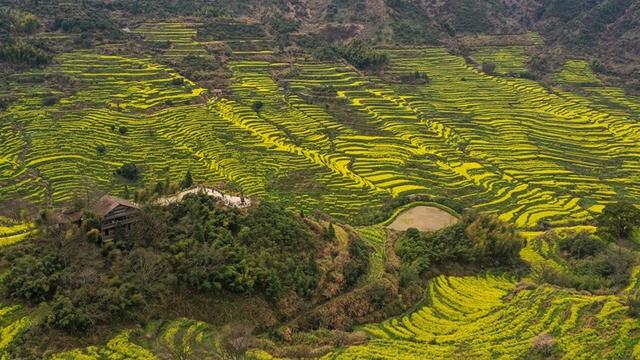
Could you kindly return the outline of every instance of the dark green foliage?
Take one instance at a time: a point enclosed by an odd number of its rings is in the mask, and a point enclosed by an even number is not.
[[[206,80],[216,76],[215,72],[221,70],[223,66],[219,60],[211,56],[207,56],[187,55],[180,61],[173,64],[174,67],[179,70],[182,75],[194,81]],[[184,79],[180,78],[175,78],[172,83],[177,86],[180,86],[184,85]]]
[[[101,155],[105,153],[106,152],[106,148],[104,144],[98,144],[97,146],[96,144],[96,149],[97,153]]]
[[[350,237],[349,250],[350,260],[345,264],[344,273],[347,288],[348,287],[355,285],[360,278],[368,273],[369,269],[369,255],[371,250],[360,238]]]
[[[228,15],[226,9],[218,4],[214,4],[216,5],[206,5],[201,8],[197,13],[198,16],[205,18],[215,18],[224,16]]]
[[[591,61],[590,66],[593,72],[603,74],[607,72],[607,70],[605,64],[601,61],[597,59]]]
[[[121,34],[118,26],[114,23],[110,17],[100,12],[91,11],[80,8],[69,13],[59,14],[54,20],[52,26],[52,30],[62,30],[63,32],[72,33],[103,32],[109,32],[115,38],[119,38]]]
[[[193,179],[192,175],[191,170],[188,170],[184,178],[181,183],[181,188],[184,189],[191,187],[193,184]]]
[[[547,15],[550,16],[557,17],[565,21],[573,19],[576,15],[585,11],[593,7],[597,2],[593,0],[553,0],[545,9]]]
[[[43,98],[42,102],[44,106],[52,106],[58,103],[59,100],[58,97],[51,95]]]
[[[606,246],[605,243],[585,232],[581,232],[574,236],[569,236],[561,238],[557,241],[558,247],[562,254],[573,258],[580,259],[590,256],[594,256],[603,251]]]
[[[118,129],[119,133],[122,135],[126,135],[128,131],[128,128],[125,126],[120,126]]]
[[[37,17],[32,14],[16,10],[4,8],[0,8],[0,35],[11,33],[14,34],[34,34],[40,25]]]
[[[93,320],[82,309],[75,306],[69,298],[63,295],[57,295],[54,300],[51,309],[51,311],[47,318],[47,323],[51,326],[73,334],[79,334],[93,326]]]
[[[549,266],[543,265],[534,268],[534,277],[537,281],[550,283],[565,287],[594,291],[599,290],[614,290],[622,288],[628,284],[631,270],[637,262],[634,254],[630,251],[613,244],[608,244],[597,238],[587,233],[557,233],[553,231],[549,231],[542,236],[542,240],[550,244],[555,244],[555,251],[554,256],[556,260],[564,265],[561,270]]]
[[[319,46],[310,52],[314,59],[322,61],[333,61],[337,60],[340,56],[334,47],[328,46]]]
[[[629,307],[627,313],[631,316],[635,318],[640,318],[640,289],[632,289],[627,295],[625,299],[625,304]]]
[[[491,75],[495,73],[496,68],[496,64],[490,61],[484,61],[481,66],[482,71],[487,74]]]
[[[48,64],[52,58],[44,51],[29,43],[23,42],[19,42],[9,45],[0,45],[0,62],[7,62],[13,64],[20,65],[39,66]]]
[[[431,270],[435,266],[452,263],[468,264],[473,263],[490,266],[515,266],[519,261],[519,251],[524,246],[524,242],[513,227],[501,221],[496,216],[467,212],[460,222],[447,228],[431,233],[421,233],[415,229],[408,229],[396,244],[396,252],[402,261],[400,272],[400,279],[405,285]]]
[[[64,266],[61,257],[54,253],[48,253],[32,249],[26,249],[30,254],[15,254],[9,276],[5,279],[5,283],[8,295],[12,297],[25,300],[33,304],[43,301],[51,299],[55,293],[60,283]]]
[[[277,16],[272,20],[271,25],[271,33],[275,35],[281,35],[291,33],[297,31],[300,27],[301,23],[298,20],[285,18],[281,16]]]
[[[523,239],[519,235],[514,227],[500,220],[496,216],[492,215],[468,213],[463,217],[463,222],[466,226],[464,232],[465,236],[470,240],[472,248],[473,258],[477,261],[484,264],[499,266],[514,266],[519,260],[519,252],[525,244]]]
[[[327,228],[326,235],[326,236],[328,240],[334,240],[336,236],[335,229],[333,225],[333,223],[330,223]]]
[[[414,71],[416,72],[413,72],[401,75],[399,78],[400,81],[405,84],[427,84],[431,81],[429,77],[426,73],[418,71]]]
[[[627,239],[630,237],[634,229],[640,225],[640,210],[634,205],[626,201],[620,201],[616,203],[607,205],[600,216],[598,216],[596,220],[599,234],[603,237],[616,240]]]
[[[264,105],[264,103],[263,102],[258,100],[259,101],[254,101],[251,106],[251,107],[254,112],[259,113],[262,109]]]
[[[139,180],[142,170],[136,165],[132,163],[126,163],[116,170],[115,174],[127,180],[134,182]]]
[[[205,23],[197,29],[197,36],[199,39],[208,40],[236,39],[249,39],[264,38],[266,35],[263,29],[257,24],[248,24],[228,19],[224,19],[213,19]]]
[[[356,39],[345,45],[340,46],[336,48],[337,52],[348,62],[359,69],[368,69],[377,68],[386,65],[388,62],[388,58],[386,54],[367,45],[361,39]]]
[[[426,233],[422,234],[414,229],[408,230],[402,238],[396,243],[396,252],[401,259],[406,271],[416,272],[418,274],[423,274],[427,272],[431,266],[451,262],[467,262],[472,261],[471,244],[464,234],[465,225],[462,222],[452,226],[433,233]]]
[[[453,27],[460,33],[481,33],[490,31],[492,27],[489,20],[488,6],[487,2],[472,0],[462,0],[452,6],[454,11],[454,22]]]
[[[91,326],[106,323],[115,319],[132,320],[144,318],[151,309],[161,308],[166,295],[182,290],[190,291],[190,297],[199,296],[208,297],[227,292],[249,295],[259,293],[274,301],[292,290],[302,297],[308,297],[317,286],[319,275],[314,256],[319,239],[293,214],[276,205],[263,203],[243,216],[237,209],[222,208],[212,197],[201,195],[189,195],[181,202],[165,208],[149,207],[142,211],[131,235],[103,244],[83,229],[63,242],[52,241],[49,234],[55,231],[44,231],[32,242],[18,245],[1,255],[13,264],[6,279],[7,296],[32,302],[51,301],[51,311],[48,317],[49,325],[71,333],[81,332]],[[368,251],[364,244],[353,241],[350,247],[351,263],[348,268],[347,281],[353,284],[366,271]]]

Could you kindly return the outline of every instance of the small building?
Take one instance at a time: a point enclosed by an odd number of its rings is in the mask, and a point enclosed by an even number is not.
[[[82,224],[83,220],[83,212],[69,209],[61,209],[59,210],[53,210],[53,218],[58,227],[59,231],[65,231],[71,228],[75,227],[79,228]]]
[[[140,206],[127,200],[108,195],[104,195],[94,206],[92,212],[99,218],[101,226],[101,234],[104,241],[113,240],[117,231],[122,230],[126,233],[130,232],[140,210]]]

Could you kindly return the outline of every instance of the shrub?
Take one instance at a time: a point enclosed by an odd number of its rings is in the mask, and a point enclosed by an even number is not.
[[[13,44],[0,46],[0,61],[2,61],[18,65],[40,66],[48,64],[51,60],[51,57],[44,51],[31,44],[22,42],[20,42]]]
[[[640,289],[632,289],[629,294],[627,294],[625,299],[625,303],[628,307],[628,311],[629,316],[636,318],[640,318]]]
[[[81,309],[74,306],[72,302],[68,297],[61,295],[57,295],[52,305],[51,311],[47,318],[47,323],[51,326],[68,332],[69,333],[80,333],[87,330],[93,326],[93,320]]]
[[[43,98],[42,102],[44,106],[52,106],[56,104],[60,100],[55,96],[51,95]]]
[[[530,355],[536,358],[542,358],[547,359],[559,353],[559,348],[556,340],[549,334],[544,333],[539,335],[533,339],[530,351]]]
[[[470,239],[475,259],[483,263],[497,265],[514,265],[519,259],[519,252],[525,244],[523,240],[512,226],[502,221],[496,215],[479,214],[467,213],[463,221],[468,224],[464,231],[466,236]]]
[[[96,149],[97,153],[101,155],[105,153],[106,152],[106,148],[104,144],[98,144],[97,146],[96,144]]]
[[[494,74],[496,69],[496,64],[490,61],[484,61],[481,66],[483,72],[490,75]]]
[[[115,174],[124,178],[130,181],[134,182],[138,180],[142,171],[141,170],[138,166],[132,163],[128,163],[123,165],[118,169],[116,170]]]
[[[181,183],[181,188],[184,189],[191,187],[193,185],[193,181],[192,174],[190,170],[188,170],[184,178]]]
[[[348,62],[359,69],[367,69],[380,67],[388,63],[388,58],[386,54],[380,51],[367,46],[362,40],[356,39],[347,44],[336,48],[337,52]]]
[[[93,228],[87,232],[86,236],[88,241],[92,243],[99,244],[101,241],[101,235],[99,230],[95,228]]]
[[[628,239],[636,227],[640,226],[640,210],[634,205],[626,201],[619,201],[619,202],[605,206],[601,215],[597,217],[596,221],[599,234],[604,237],[616,240]]]
[[[119,133],[122,135],[123,135],[127,134],[128,130],[129,129],[125,126],[120,126],[118,129]]]
[[[259,113],[263,107],[264,105],[262,101],[254,101],[251,106],[253,111],[257,113]]]

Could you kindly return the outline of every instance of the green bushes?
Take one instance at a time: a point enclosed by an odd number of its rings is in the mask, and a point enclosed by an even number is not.
[[[481,66],[482,71],[487,74],[489,75],[493,75],[495,72],[496,68],[496,64],[490,61],[484,61]]]
[[[587,233],[558,233],[554,231],[548,231],[539,240],[553,245],[552,258],[563,265],[556,267],[552,267],[548,265],[539,265],[534,268],[534,278],[539,282],[546,282],[565,287],[591,291],[602,290],[619,290],[628,284],[631,270],[637,262],[636,257],[633,252],[613,244],[608,244],[597,238]]]
[[[624,201],[620,201],[616,203],[607,205],[603,210],[602,214],[596,218],[599,234],[605,238],[617,240],[628,239],[636,227],[640,226],[640,210],[631,203]]]
[[[496,216],[483,214],[475,214],[471,213],[466,215],[463,220],[466,225],[464,232],[466,237],[470,240],[474,260],[484,264],[499,266],[511,266],[516,264],[519,260],[519,252],[524,245],[524,241],[519,235],[514,227],[500,220]]]
[[[628,307],[627,313],[631,316],[635,318],[640,318],[640,289],[633,289],[626,295],[625,299],[625,303]]]
[[[142,171],[138,166],[132,163],[128,163],[123,165],[118,169],[115,172],[116,175],[121,177],[132,182],[135,182],[139,180],[141,175]]]
[[[25,249],[27,253],[22,253],[10,254],[9,259],[13,258],[10,274],[5,280],[5,284],[8,296],[15,298],[24,300],[34,304],[51,299],[56,292],[61,282],[62,274],[64,267],[62,260],[59,255],[52,253],[42,252],[31,249]]]
[[[44,51],[29,43],[22,42],[18,42],[10,45],[4,45],[0,46],[0,61],[7,62],[13,64],[20,65],[39,66],[48,64],[52,58]]]
[[[40,25],[37,17],[32,14],[10,9],[0,8],[0,35],[3,33],[32,34],[36,32]]]
[[[300,219],[277,205],[263,203],[243,216],[237,209],[229,209],[219,206],[213,198],[202,195],[189,195],[181,202],[165,208],[150,207],[143,210],[131,234],[108,243],[100,243],[98,230],[80,229],[64,242],[54,241],[58,235],[54,227],[38,235],[32,243],[19,245],[1,255],[13,264],[6,279],[7,297],[37,303],[50,300],[51,309],[47,321],[50,326],[72,333],[81,332],[94,325],[98,325],[116,319],[131,320],[143,318],[148,312],[161,306],[165,294],[188,290],[191,297],[208,297],[225,291],[246,295],[260,293],[275,301],[292,291],[301,297],[308,297],[317,287],[319,276],[314,256],[321,234],[314,234]],[[346,282],[353,284],[366,272],[368,261],[368,249],[362,242],[350,241],[350,262],[345,269]]]
[[[73,334],[79,334],[89,329],[93,325],[93,321],[90,316],[85,313],[82,309],[75,306],[69,298],[63,295],[58,295],[54,300],[52,306],[51,311],[47,318],[47,323],[51,326]]]
[[[402,261],[400,272],[401,281],[405,284],[426,273],[435,266],[452,263],[473,263],[489,266],[512,266],[517,264],[519,260],[519,252],[524,244],[514,228],[508,224],[501,221],[496,216],[467,212],[459,223],[433,233],[421,233],[414,229],[407,230],[403,236],[396,244],[396,252]]]
[[[388,58],[386,54],[378,50],[372,48],[365,44],[362,40],[356,39],[345,45],[340,46],[336,48],[337,52],[348,62],[359,69],[368,69],[377,68],[386,65],[388,62]]]

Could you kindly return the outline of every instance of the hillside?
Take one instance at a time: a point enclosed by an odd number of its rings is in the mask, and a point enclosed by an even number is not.
[[[640,359],[640,68],[640,5],[628,0],[497,0],[493,1],[353,0],[243,1],[223,0],[0,0],[0,359],[136,359],[315,358]],[[116,204],[105,213],[94,206],[107,193]]]

